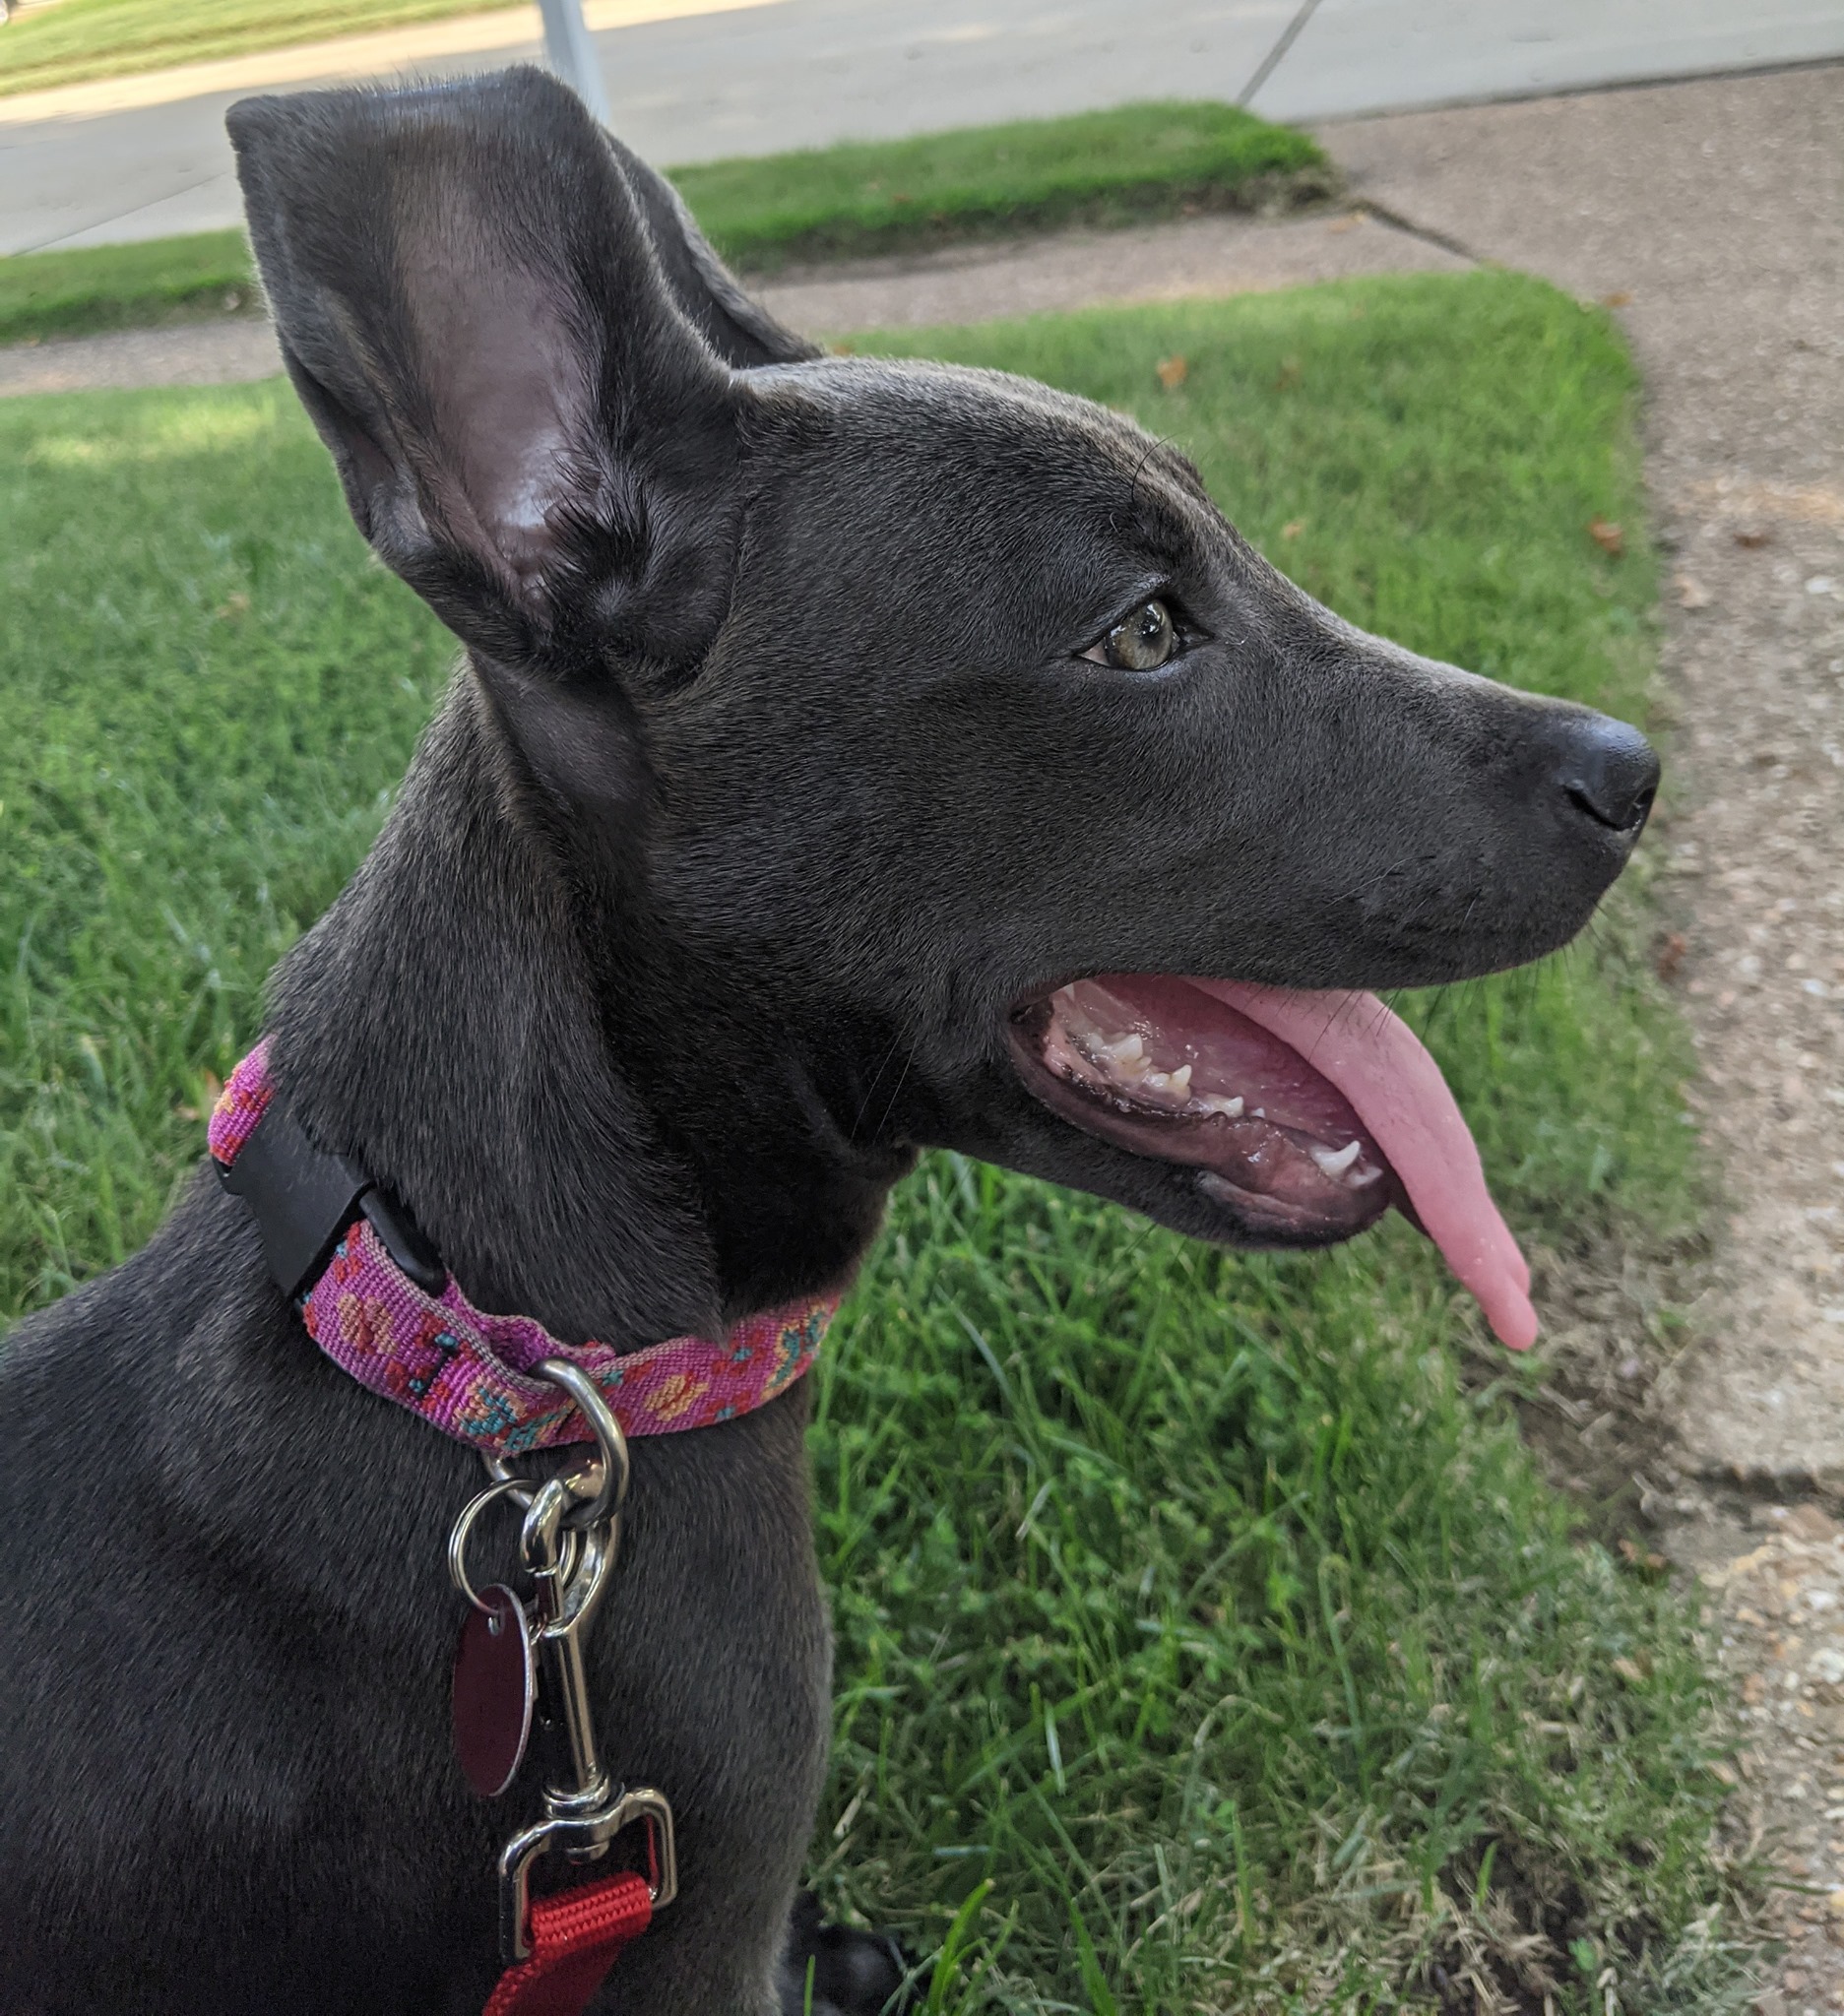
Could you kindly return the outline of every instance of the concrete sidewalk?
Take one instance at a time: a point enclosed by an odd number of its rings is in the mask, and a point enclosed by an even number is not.
[[[1236,215],[1203,217],[1119,232],[1076,231],[948,249],[922,256],[790,271],[750,290],[785,323],[824,339],[866,329],[976,321],[996,314],[1055,312],[1111,301],[1145,301],[1261,291],[1367,274],[1465,271],[1469,261],[1425,238],[1357,210],[1274,220]],[[269,323],[240,318],[0,346],[0,399],[65,391],[243,382],[277,374],[283,363]]]
[[[1844,54],[1844,0],[586,0],[617,131],[644,155],[666,164],[1174,96],[1244,99],[1271,117],[1302,121],[1456,100],[1501,98],[1611,83],[1796,63]],[[226,226],[240,217],[222,118],[237,95],[364,77],[456,75],[540,55],[536,9],[515,10],[0,101],[0,253],[135,239]]]

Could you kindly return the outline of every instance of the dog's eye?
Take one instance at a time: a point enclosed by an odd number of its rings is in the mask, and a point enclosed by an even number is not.
[[[1159,599],[1147,601],[1111,629],[1103,639],[1080,656],[1089,661],[1122,669],[1146,670],[1159,667],[1177,655],[1181,641],[1169,607]]]

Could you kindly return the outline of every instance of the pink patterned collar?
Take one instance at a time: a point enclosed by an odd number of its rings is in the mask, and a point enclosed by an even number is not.
[[[476,1309],[446,1270],[439,1293],[419,1286],[390,1254],[372,1216],[354,1208],[322,1269],[294,1292],[306,1329],[327,1355],[367,1388],[406,1407],[447,1434],[492,1456],[594,1439],[578,1409],[530,1368],[551,1356],[579,1364],[597,1382],[629,1437],[698,1428],[745,1414],[780,1395],[811,1367],[838,1298],[804,1302],[746,1318],[722,1343],[680,1337],[624,1354],[599,1343],[564,1344],[528,1317],[494,1315]],[[210,1154],[227,1175],[274,1100],[266,1039],[237,1066],[213,1111],[209,1132]]]

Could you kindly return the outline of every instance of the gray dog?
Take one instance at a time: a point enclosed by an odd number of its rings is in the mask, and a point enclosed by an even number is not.
[[[467,654],[371,857],[275,978],[269,1055],[301,1168],[342,1168],[393,1206],[406,1275],[449,1270],[475,1305],[630,1353],[838,1289],[873,1238],[890,1187],[932,1143],[1102,1195],[1204,1240],[1310,1246],[1349,1236],[1395,1201],[1420,1217],[1509,1337],[1524,1322],[1517,1267],[1409,1044],[1322,1015],[1323,1055],[1298,992],[1444,982],[1525,962],[1569,940],[1629,855],[1658,779],[1642,737],[1584,709],[1517,694],[1354,631],[1273,571],[1219,516],[1189,463],[1113,412],[999,374],[820,355],[745,299],[665,184],[540,73],[443,87],[248,100],[230,118],[256,249],[288,367],[369,543],[455,630]],[[450,1523],[484,1480],[475,1454],[363,1388],[309,1341],[264,1207],[205,1168],[140,1255],[14,1330],[1,1360],[0,2003],[9,2016],[475,2015],[503,1970],[494,1863],[532,1790],[477,1799],[450,1757],[448,1692],[460,1605],[441,1569]],[[597,2006],[648,2016],[765,2016],[786,2006],[875,2011],[899,1988],[888,1943],[827,1930],[795,1902],[829,1738],[830,1638],[808,1532],[801,1385],[732,1420],[636,1442],[620,1562],[582,1652],[609,1769],[665,1793],[677,1816],[678,1896],[619,1960]]]

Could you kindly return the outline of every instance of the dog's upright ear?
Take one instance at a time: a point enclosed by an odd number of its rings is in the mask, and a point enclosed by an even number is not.
[[[666,278],[679,306],[724,359],[736,367],[809,360],[822,354],[820,347],[785,328],[744,292],[704,237],[675,188],[611,135],[607,140],[642,209]]]
[[[612,657],[677,667],[701,655],[727,604],[737,516],[736,367],[811,353],[742,297],[667,185],[613,144],[570,92],[529,68],[457,85],[397,92],[344,91],[242,100],[228,117],[255,250],[290,376],[335,459],[355,521],[382,558],[423,596],[464,641],[495,660],[562,673]]]

